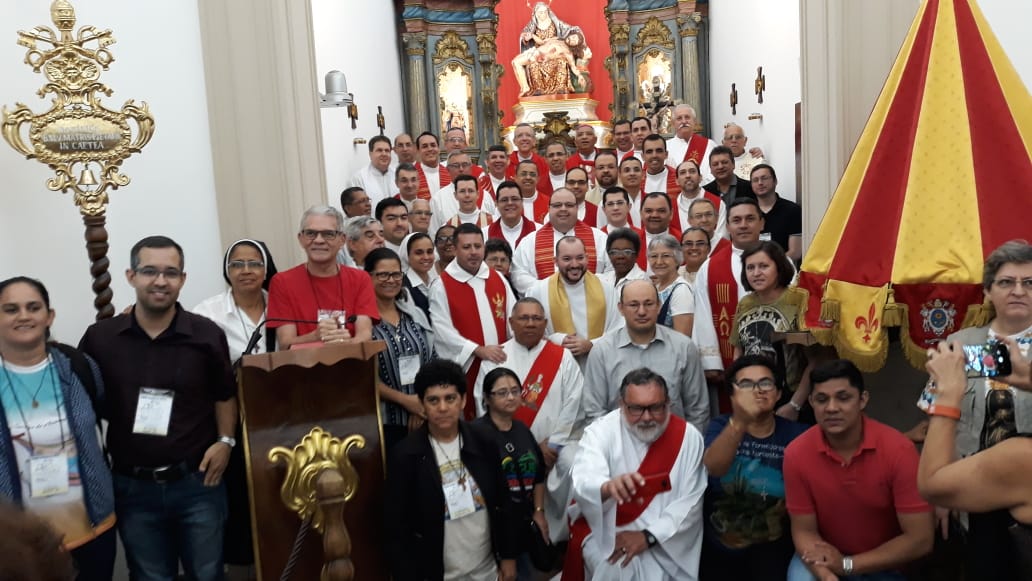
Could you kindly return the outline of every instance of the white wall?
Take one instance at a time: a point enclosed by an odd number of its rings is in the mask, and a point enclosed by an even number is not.
[[[100,77],[115,93],[101,100],[108,108],[118,110],[126,100],[147,101],[155,120],[155,135],[148,146],[123,164],[123,172],[131,178],[131,184],[111,193],[108,217],[113,303],[118,310],[135,300],[122,272],[128,267],[129,248],[140,238],[154,234],[167,234],[183,245],[189,277],[180,299],[188,308],[223,288],[218,230],[197,8],[193,2],[148,3],[146,7],[133,0],[94,0],[76,3],[78,24],[112,29],[117,42],[110,47],[116,60]],[[49,191],[43,183],[52,172],[37,161],[27,161],[0,141],[0,175],[5,177],[0,199],[0,279],[20,274],[40,278],[49,289],[57,315],[54,331],[58,339],[75,344],[95,315],[81,218],[69,195]],[[16,31],[50,25],[50,1],[0,0],[0,80],[0,104],[11,108],[17,100],[39,113],[49,108],[50,100],[37,99],[35,92],[43,83],[43,76],[22,63],[26,50],[16,44]]]
[[[795,119],[794,106],[801,96],[800,67],[799,0],[737,0],[733,2],[713,2],[709,3],[710,41],[710,95],[711,127],[707,128],[710,137],[719,143],[723,136],[723,125],[732,121],[743,127],[749,139],[748,146],[759,146],[778,172],[779,184],[778,193],[790,200],[796,199],[795,156]],[[758,104],[753,85],[759,65],[763,67],[767,85],[762,104]],[[738,95],[737,115],[731,115],[729,99],[732,83],[736,83]],[[751,113],[762,113],[763,120],[747,120]]]
[[[345,74],[349,91],[353,93],[359,112],[357,128],[353,130],[345,108],[322,108],[322,127],[328,202],[339,209],[339,193],[349,185],[353,173],[368,163],[368,144],[353,144],[355,138],[369,139],[380,133],[376,123],[377,106],[382,106],[386,127],[384,133],[390,140],[405,129],[401,72],[394,4],[386,1],[360,2],[333,0],[311,0],[316,64],[321,92],[325,90],[323,78],[330,70],[340,70]]]

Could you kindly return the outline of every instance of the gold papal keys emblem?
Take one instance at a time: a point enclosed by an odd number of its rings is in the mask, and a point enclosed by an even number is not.
[[[2,135],[9,145],[28,159],[35,159],[46,164],[55,174],[45,182],[48,189],[65,193],[71,192],[83,218],[98,320],[113,316],[107,254],[108,247],[105,215],[109,190],[129,184],[130,178],[120,172],[121,163],[132,154],[140,152],[153,136],[154,122],[145,101],[138,105],[132,100],[127,101],[118,112],[108,109],[101,104],[98,92],[110,97],[114,91],[99,81],[101,70],[106,70],[114,59],[108,47],[116,42],[110,30],[99,31],[95,26],[83,26],[73,34],[76,20],[74,8],[67,0],[56,0],[51,5],[51,16],[57,31],[47,26],[37,26],[28,32],[18,31],[18,44],[27,48],[24,62],[37,73],[42,71],[47,81],[36,93],[41,98],[53,94],[51,109],[37,115],[25,105],[16,102],[13,110],[2,107]],[[135,136],[129,120],[136,122]]]

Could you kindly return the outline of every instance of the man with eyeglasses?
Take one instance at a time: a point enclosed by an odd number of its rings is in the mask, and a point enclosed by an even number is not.
[[[445,149],[446,157],[450,160],[451,152],[463,151],[468,147],[468,143],[464,128],[459,127],[452,127],[446,131],[445,138]],[[469,173],[478,179],[484,174],[483,169],[478,166],[472,165],[465,173]],[[447,166],[447,162],[443,164]]]
[[[606,332],[622,322],[616,309],[616,301],[612,286],[603,284],[597,276],[587,270],[587,258],[584,242],[573,236],[565,236],[556,243],[555,254],[555,273],[545,279],[536,281],[526,292],[526,296],[535,298],[542,304],[548,320],[546,331],[550,341],[568,350],[582,365],[596,341]]]
[[[615,296],[619,297],[623,287],[628,283],[635,280],[649,280],[649,276],[645,270],[647,266],[647,258],[641,250],[641,241],[642,237],[639,231],[629,228],[614,228],[608,232],[606,251],[614,270],[599,274],[600,281],[614,288]]]
[[[459,176],[464,175],[471,176],[470,172],[473,165],[468,154],[461,151],[454,151],[449,156],[449,164],[446,169],[450,177],[449,184],[443,187],[431,199],[431,210],[433,214],[431,221],[431,232],[436,233],[437,229],[457,215],[460,211],[460,205],[456,193],[457,184],[455,182]],[[480,210],[488,215],[495,215],[495,202],[490,196],[485,195],[483,190],[479,188],[476,178],[474,176],[472,185],[474,201],[473,208]]]
[[[511,181],[504,181],[498,185],[496,204],[499,217],[485,229],[485,239],[500,238],[506,240],[512,248],[516,248],[521,241],[538,229],[540,225],[526,218],[524,214],[523,200],[518,183]]]
[[[390,168],[391,162],[391,143],[388,137],[379,135],[370,139],[368,145],[370,163],[354,174],[350,184],[361,188],[370,196],[370,203],[375,206],[380,200],[391,197],[398,193],[398,188],[391,176]]]
[[[735,360],[727,373],[732,413],[713,418],[705,433],[706,451],[703,458],[709,477],[704,506],[705,526],[701,571],[704,578],[750,581],[783,581],[794,551],[785,504],[785,488],[782,468],[785,448],[808,428],[804,425],[778,416],[775,412],[781,392],[775,379],[775,363],[768,358],[756,355],[747,355]],[[754,518],[757,513],[765,515],[761,524]]]
[[[419,161],[416,167],[419,173],[420,183],[417,196],[420,198],[429,200],[450,183],[451,179],[449,172],[441,170],[439,141],[436,135],[426,130],[418,136],[416,140],[417,153]]]
[[[455,230],[454,238],[455,258],[444,270],[439,280],[431,285],[429,298],[431,318],[434,329],[434,343],[438,356],[458,363],[466,371],[467,385],[474,385],[482,363],[485,360],[500,364],[507,360],[501,346],[508,338],[508,319],[515,302],[515,297],[504,277],[484,262],[484,239],[482,230],[474,224],[461,224]],[[477,416],[477,398],[467,398],[465,409],[465,419],[470,420]]]
[[[964,345],[983,345],[990,341],[1009,337],[1018,342],[1020,354],[1026,359],[1032,358],[1032,266],[1032,245],[1022,240],[1011,240],[994,249],[984,261],[982,290],[992,309],[993,316],[985,325],[967,328],[946,337],[948,343],[958,342]],[[961,420],[957,422],[955,446],[957,458],[969,456],[1017,435],[1032,432],[1032,393],[991,378],[969,378],[961,407]],[[970,513],[967,518],[968,542],[966,559],[969,578],[1003,579],[1014,578],[1011,561],[993,545],[1000,542],[1009,543],[1006,527],[1012,522],[1006,510],[987,513]],[[948,518],[947,511],[941,511],[940,519]]]
[[[376,206],[375,217],[380,223],[383,230],[384,246],[395,252],[399,256],[403,272],[408,269],[407,253],[403,248],[404,241],[410,232],[409,212],[406,206],[401,200],[394,198],[388,198],[380,201]],[[364,258],[361,264],[364,265]]]
[[[236,390],[225,334],[212,320],[184,310],[177,300],[186,278],[182,248],[166,236],[151,236],[138,241],[131,250],[126,278],[137,294],[131,311],[89,326],[78,347],[95,360],[105,384],[107,440],[112,462],[117,523],[132,577],[154,576],[175,579],[180,560],[188,577],[209,581],[223,578],[222,546],[227,501],[222,476],[230,457],[237,418]],[[33,489],[37,480],[54,482],[54,471],[68,483],[68,465],[59,470],[32,470]]]
[[[588,190],[589,180],[589,174],[584,168],[577,167],[566,170],[565,188],[573,192],[578,204],[577,213],[578,219],[590,226],[597,228],[600,222],[599,217],[599,209],[596,204],[586,201],[586,195]]]
[[[585,197],[586,200],[597,205],[601,206],[603,193],[611,187],[617,186],[619,182],[618,165],[618,159],[616,155],[610,151],[601,151],[596,154],[593,166],[594,171],[590,174],[590,178],[594,182]]]
[[[717,221],[718,211],[718,206],[723,208],[722,203],[718,204],[706,197],[692,201],[689,207],[688,221],[689,227],[702,229],[709,236],[709,243],[708,256],[725,246],[730,246],[726,231],[726,218],[721,210],[719,226]]]
[[[702,135],[696,133],[697,115],[693,107],[687,104],[676,105],[673,113],[675,129],[675,135],[668,140],[667,147],[669,153],[668,157],[673,165],[679,165],[685,161],[691,160],[701,167],[709,158],[713,150],[717,145],[714,141]],[[703,184],[710,181],[714,178],[707,169],[702,176]]]
[[[671,410],[671,399],[665,376],[647,367],[638,367],[620,376],[618,392],[619,406],[587,427],[572,469],[575,503],[571,508],[571,539],[564,568],[564,579],[569,573],[574,579],[651,581],[656,580],[697,580],[703,526],[701,506],[706,486],[706,472],[702,465],[703,441],[701,433]]]
[[[370,279],[364,271],[338,263],[337,258],[345,243],[343,229],[343,216],[336,210],[327,206],[313,206],[303,214],[297,240],[306,253],[306,262],[275,275],[270,284],[268,303],[268,327],[276,329],[277,347],[282,350],[289,349],[291,345],[318,342],[332,343],[369,341],[372,336],[372,321],[379,318],[375,297]],[[354,249],[360,259],[375,245],[383,246],[382,229],[374,218],[366,216],[352,219],[350,223],[361,231],[370,231],[370,236],[359,235],[363,243]],[[293,323],[273,320],[282,319],[300,321]],[[366,224],[366,228],[357,228],[360,223]],[[317,325],[306,321],[318,321]]]
[[[411,229],[413,233],[417,233],[429,234],[432,212],[429,201],[416,199],[412,203],[409,210],[409,220]]]
[[[526,237],[515,249],[513,260],[512,279],[517,291],[524,294],[538,280],[542,280],[555,273],[555,254],[556,242],[566,236],[575,236],[584,243],[588,271],[597,274],[612,269],[607,256],[601,252],[605,245],[605,234],[577,219],[577,202],[573,193],[564,187],[553,193],[549,201],[548,222],[533,234]]]
[[[411,211],[414,203],[418,200],[419,178],[418,170],[412,165],[407,163],[403,163],[398,165],[395,171],[395,179],[397,192],[394,196],[395,199],[401,200],[409,211]]]
[[[700,186],[702,177],[699,166],[694,160],[687,160],[678,165],[676,169],[676,176],[679,192],[676,198],[676,205],[681,233],[693,226],[700,227],[708,231],[715,243],[717,238],[724,238],[726,234],[726,207],[718,195],[708,192]],[[710,203],[710,207],[702,206],[693,210],[694,202],[707,199]],[[693,213],[698,213],[693,221]]]
[[[704,190],[720,197],[724,204],[728,205],[735,200],[741,198],[748,198],[757,199],[751,188],[751,181],[741,178],[734,173],[734,158],[730,149],[723,146],[717,146],[711,151],[708,161],[713,180],[703,185]]]
[[[735,174],[744,179],[749,179],[754,165],[769,163],[765,160],[763,150],[758,147],[753,147],[746,150],[748,139],[742,127],[734,123],[727,123],[724,128],[722,145],[731,149],[735,163]]]
[[[372,205],[369,197],[361,187],[354,186],[344,189],[340,195],[340,203],[346,217],[350,218],[360,216],[371,216],[372,212]]]
[[[434,579],[456,579],[479,581],[516,581],[516,558],[521,550],[517,532],[522,524],[515,518],[494,437],[481,426],[461,420],[466,402],[471,399],[462,369],[452,361],[437,359],[422,366],[415,378],[414,389],[427,415],[427,421],[390,450],[385,480],[385,528],[386,550],[393,578],[397,580]]]
[[[530,123],[521,123],[516,126],[513,135],[513,142],[515,149],[510,155],[507,176],[511,179],[516,178],[518,182],[522,182],[517,175],[521,162],[531,161],[536,168],[535,176],[537,180],[535,188],[542,195],[546,197],[550,196],[553,190],[551,182],[547,177],[550,168],[545,158],[536,152],[536,131]]]
[[[772,240],[782,247],[789,259],[798,265],[802,254],[802,217],[801,208],[798,204],[780,197],[776,191],[777,180],[774,168],[766,164],[758,164],[752,168],[751,179],[752,188],[757,197],[760,208],[764,215],[764,228],[761,234],[761,240]]]
[[[597,341],[589,354],[584,370],[585,384],[583,399],[584,413],[590,422],[618,407],[619,378],[635,368],[647,367],[666,379],[673,413],[684,418],[701,433],[709,422],[709,398],[698,349],[689,337],[672,329],[656,324],[661,306],[656,288],[649,280],[629,281],[623,288],[618,307],[624,318],[624,325],[615,328]]]
[[[900,432],[863,414],[869,399],[861,371],[849,360],[837,359],[817,364],[811,374],[813,389],[809,397],[817,422],[785,448],[783,464],[786,507],[789,514],[795,552],[786,575],[788,581],[847,579],[903,580],[907,578],[900,570],[931,552],[934,540],[932,509],[919,494],[917,484],[918,454],[912,442]],[[978,571],[977,579],[1002,579],[1008,577],[983,577],[984,571]]]

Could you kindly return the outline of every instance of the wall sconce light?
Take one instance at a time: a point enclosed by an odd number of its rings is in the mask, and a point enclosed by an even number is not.
[[[358,110],[354,102],[354,95],[347,91],[347,87],[345,75],[341,71],[334,70],[327,73],[325,77],[325,94],[320,94],[320,108],[347,107],[349,116],[353,129],[357,128]]]

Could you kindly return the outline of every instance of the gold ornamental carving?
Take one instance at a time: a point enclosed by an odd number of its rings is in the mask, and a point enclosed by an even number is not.
[[[473,61],[473,57],[470,51],[468,43],[463,39],[455,31],[448,31],[437,41],[432,59],[435,65],[439,65],[448,58],[455,58],[472,65]]]
[[[26,48],[24,62],[47,80],[37,92],[40,99],[53,94],[50,110],[36,114],[25,104],[16,102],[13,110],[3,107],[0,131],[5,141],[18,153],[47,165],[55,174],[45,181],[50,191],[71,192],[86,227],[85,235],[93,280],[94,303],[98,320],[113,316],[107,254],[108,236],[105,226],[108,191],[130,184],[130,178],[121,172],[121,164],[133,154],[141,151],[154,135],[154,121],[146,102],[126,101],[119,111],[108,109],[101,103],[100,94],[110,97],[114,91],[98,79],[115,59],[108,47],[116,42],[111,30],[99,30],[94,26],[82,26],[75,32],[76,17],[74,7],[66,0],[56,0],[51,5],[51,17],[56,30],[46,26],[36,26],[30,31],[18,31],[18,44]]]
[[[360,435],[352,435],[342,440],[315,426],[292,450],[285,447],[275,447],[268,452],[268,460],[274,464],[282,462],[286,464],[287,470],[280,492],[284,505],[304,520],[310,519],[315,530],[322,532],[327,517],[320,509],[317,496],[317,481],[323,470],[338,471],[343,479],[345,501],[349,501],[357,491],[359,483],[358,473],[351,463],[348,453],[354,448],[365,448],[366,440]]]
[[[631,51],[636,54],[646,47],[654,45],[671,50],[674,48],[674,43],[673,36],[669,28],[654,16],[649,18],[645,25],[638,31]]]
[[[630,28],[629,24],[623,23],[612,23],[609,25],[610,37],[610,41],[612,46],[621,45],[625,45],[629,40],[630,32]]]
[[[702,16],[701,12],[693,12],[689,14],[681,14],[677,16],[677,21],[679,28],[679,34],[683,37],[694,37],[698,35],[698,26],[702,20]]]
[[[476,41],[478,49],[478,53],[482,55],[493,54],[497,52],[496,43],[496,38],[494,34],[481,34],[476,36]]]
[[[405,46],[405,51],[408,56],[421,56],[425,55],[426,35],[422,33],[410,33],[403,35],[403,42]]]

